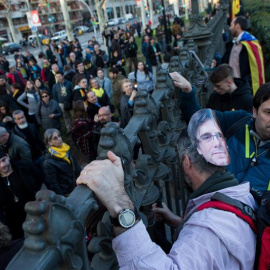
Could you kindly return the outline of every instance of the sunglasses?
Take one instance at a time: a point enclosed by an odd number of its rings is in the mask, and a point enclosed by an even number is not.
[[[59,134],[57,135],[53,137],[52,136],[52,140],[56,141],[57,140],[60,138],[61,138],[63,137]]]
[[[48,97],[48,95],[43,95],[42,98]]]

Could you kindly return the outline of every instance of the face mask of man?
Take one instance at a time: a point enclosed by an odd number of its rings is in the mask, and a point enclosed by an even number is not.
[[[230,163],[230,159],[226,143],[226,139],[223,134],[217,122],[216,117],[214,113],[211,109],[202,109],[194,114],[191,119],[188,126],[188,133],[193,145],[197,150],[200,155],[208,162],[213,164],[217,166],[226,166]]]

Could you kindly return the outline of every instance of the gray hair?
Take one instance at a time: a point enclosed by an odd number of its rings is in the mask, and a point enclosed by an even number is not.
[[[56,132],[59,134],[61,134],[61,133],[58,129],[52,128],[48,129],[47,129],[44,134],[44,143],[48,146],[49,146],[49,142],[50,142],[53,136],[53,133]]]
[[[8,133],[9,132],[5,129],[7,128],[1,127],[0,127],[0,136],[1,136]]]
[[[16,115],[20,114],[23,114],[24,116],[24,112],[21,110],[15,110],[12,114],[13,119]]]

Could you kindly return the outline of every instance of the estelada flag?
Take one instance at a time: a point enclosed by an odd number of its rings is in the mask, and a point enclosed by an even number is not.
[[[237,13],[238,14],[240,10],[240,0],[232,0],[232,19],[234,19]]]
[[[253,91],[253,96],[254,96],[260,86],[265,83],[265,79],[264,60],[263,55],[262,48],[259,42],[254,36],[247,32],[246,33],[245,31],[240,40],[241,44],[243,44],[247,50],[249,59],[249,63],[251,74],[252,87]]]

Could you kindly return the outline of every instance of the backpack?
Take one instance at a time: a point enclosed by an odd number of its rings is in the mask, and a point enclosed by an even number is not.
[[[263,195],[258,202],[259,207],[256,214],[251,207],[235,199],[229,197],[224,194],[217,192],[211,197],[211,201],[205,203],[201,205],[197,208],[197,212],[208,208],[214,208],[222,210],[231,212],[249,224],[251,228],[257,235],[256,253],[255,260],[255,264],[254,269],[261,270],[270,270],[270,184],[268,189]]]

